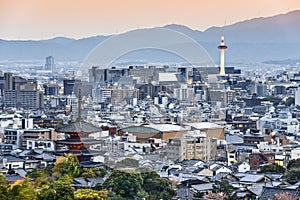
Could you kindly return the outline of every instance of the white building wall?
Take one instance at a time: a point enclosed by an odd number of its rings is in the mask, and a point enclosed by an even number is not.
[[[245,162],[244,162],[238,166],[238,172],[241,173],[245,173],[250,171],[250,167],[249,163]]]
[[[295,93],[295,105],[300,105],[300,87],[298,87]]]
[[[292,150],[291,151],[291,157],[292,161],[294,159],[299,159],[300,157],[300,148],[296,148]]]

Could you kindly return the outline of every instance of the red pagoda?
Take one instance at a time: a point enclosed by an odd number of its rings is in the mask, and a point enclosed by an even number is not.
[[[94,137],[90,137],[90,134],[95,133],[101,133],[102,129],[86,122],[82,120],[81,115],[81,91],[79,88],[78,117],[76,121],[65,126],[57,129],[57,131],[65,134],[65,140],[58,140],[56,148],[56,154],[61,155],[71,153],[77,157],[80,162],[85,161],[90,161],[93,156],[101,154],[96,150],[98,145],[100,144],[100,141],[95,139]]]
[[[57,129],[57,132],[60,132],[65,134],[65,139],[63,140],[58,140],[57,143],[57,149],[56,154],[61,155],[65,153],[71,153],[77,157],[79,161],[90,161],[93,156],[98,155],[98,151],[92,150],[96,148],[90,148],[94,145],[100,144],[100,141],[97,140],[91,137],[88,136],[92,133],[102,132],[101,128],[94,126],[86,122],[85,122],[79,117],[76,121],[68,125],[61,128]]]

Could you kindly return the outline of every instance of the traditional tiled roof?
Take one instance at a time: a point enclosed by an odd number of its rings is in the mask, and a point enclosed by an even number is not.
[[[70,133],[74,132],[81,133],[91,133],[100,132],[101,130],[101,128],[97,127],[82,120],[78,120],[65,126],[57,129],[57,132]]]
[[[240,179],[241,182],[245,182],[254,183],[264,180],[265,176],[266,175],[256,174],[247,174],[246,176]]]
[[[295,197],[299,197],[300,195],[300,191],[295,189],[290,189],[275,187],[264,187],[260,197],[259,199],[261,200],[270,199],[275,199],[275,195],[278,194],[284,193],[288,193],[293,196]]]
[[[228,172],[221,172],[210,178],[210,179],[212,182],[221,180],[221,179],[225,177],[230,173]]]
[[[25,160],[23,159],[12,156],[5,156],[4,158],[8,159],[7,160],[7,162],[22,162]]]
[[[9,180],[9,183],[14,183],[14,182],[19,180],[23,180],[26,179],[20,176],[21,175],[17,175],[11,174],[13,175],[7,174],[2,175],[5,177],[8,182]]]
[[[203,184],[193,185],[191,186],[197,191],[203,191],[212,190],[213,188],[213,183],[207,183]]]

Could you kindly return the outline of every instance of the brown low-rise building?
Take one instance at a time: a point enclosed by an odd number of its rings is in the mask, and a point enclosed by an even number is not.
[[[225,139],[224,134],[224,127],[214,123],[206,122],[202,122],[198,123],[190,123],[184,124],[191,127],[191,131],[193,131],[197,130],[202,133],[205,133],[206,137],[211,138],[213,138],[223,140]]]
[[[251,153],[249,157],[250,166],[251,170],[255,170],[259,169],[262,165],[271,164],[275,163],[275,154],[270,152],[263,152],[265,153],[258,152],[254,152],[256,153]]]
[[[120,130],[119,131],[119,135],[123,135],[130,134],[136,136],[136,140],[144,142],[149,140],[150,138],[154,138],[161,139],[166,141],[170,140],[169,139],[182,137],[187,131],[187,130],[182,127],[178,125],[166,124],[149,124],[151,125],[135,126],[127,127]]]
[[[261,142],[268,142],[269,144],[274,143],[281,146],[282,145],[288,145],[289,143],[289,142],[288,138],[284,135],[282,134],[277,137],[276,138],[271,135],[253,134],[248,134],[243,136],[244,144],[247,145],[253,145],[255,146]],[[279,144],[276,143],[280,142],[279,143]]]

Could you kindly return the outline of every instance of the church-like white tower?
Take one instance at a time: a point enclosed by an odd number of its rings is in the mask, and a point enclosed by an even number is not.
[[[219,46],[218,45],[218,49],[220,49],[220,76],[224,76],[226,75],[225,73],[225,69],[224,62],[225,58],[223,57],[225,57],[224,52],[225,54],[225,49],[227,49],[227,47],[224,42],[224,36],[221,37],[221,42]]]

